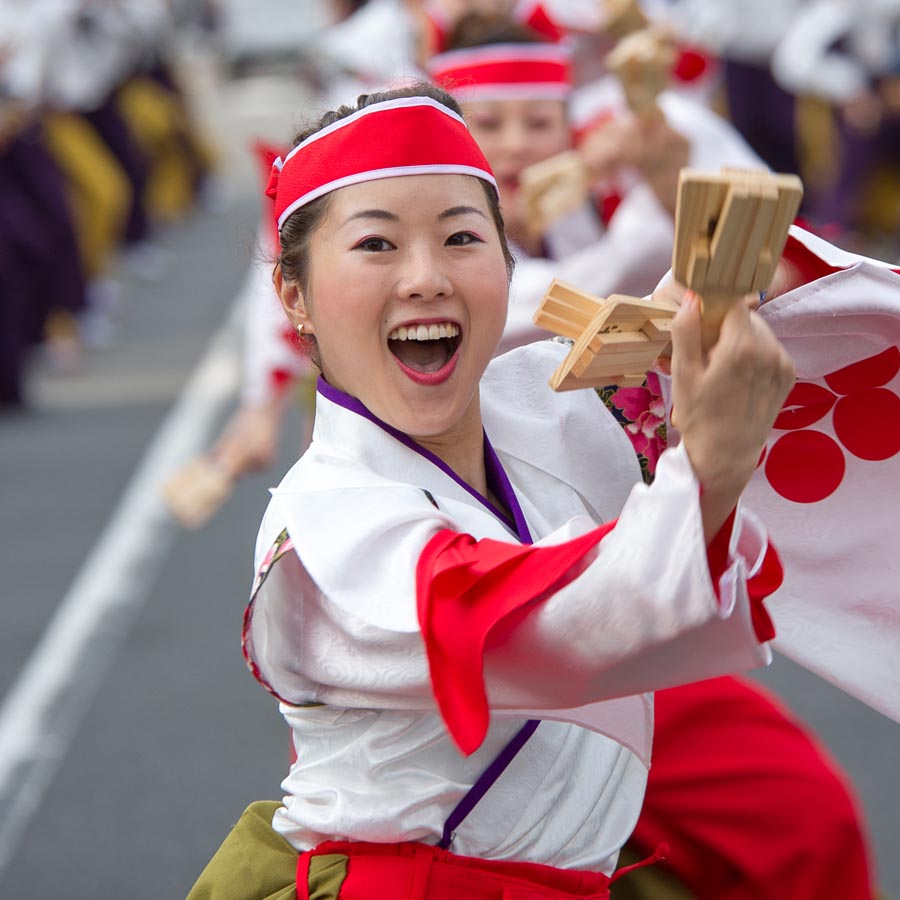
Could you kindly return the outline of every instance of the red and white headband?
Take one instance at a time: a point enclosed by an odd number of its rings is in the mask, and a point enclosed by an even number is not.
[[[324,195],[345,186],[384,178],[421,174],[462,174],[476,176],[498,187],[489,165],[462,118],[438,102],[428,97],[410,97],[372,104],[322,129],[295,147],[283,158],[275,159],[266,194],[275,201],[275,216],[279,230],[290,215],[299,208]]]
[[[461,102],[484,100],[526,99],[567,99],[572,91],[572,77],[570,67],[570,54],[566,46],[544,43],[512,43],[482,46],[450,51],[434,56],[428,63],[428,73],[434,82]]]

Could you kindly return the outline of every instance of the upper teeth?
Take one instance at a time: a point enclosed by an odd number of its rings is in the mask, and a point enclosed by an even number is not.
[[[414,340],[423,341],[458,336],[460,327],[452,323],[441,323],[441,324],[401,326],[393,330],[388,336],[388,340]]]

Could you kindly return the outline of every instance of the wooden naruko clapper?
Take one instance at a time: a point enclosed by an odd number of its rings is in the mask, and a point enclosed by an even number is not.
[[[767,172],[724,170],[718,174],[686,169],[680,172],[672,269],[675,280],[700,295],[705,336],[712,343],[730,306],[746,295],[767,289],[771,281],[802,198],[802,183],[796,175],[774,175]],[[549,382],[555,391],[614,384],[632,386],[641,384],[660,353],[668,345],[670,321],[677,310],[677,304],[617,295],[600,299],[554,279],[533,318],[536,325],[576,342]]]

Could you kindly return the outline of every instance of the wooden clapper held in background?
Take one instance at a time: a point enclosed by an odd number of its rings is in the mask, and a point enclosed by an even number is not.
[[[578,208],[588,200],[590,183],[589,173],[577,150],[569,150],[529,166],[520,173],[520,182],[528,230],[532,235],[541,236],[552,222]],[[607,65],[620,80],[629,109],[636,115],[662,115],[655,101],[667,85],[675,54],[669,42],[649,29],[627,33],[606,57]],[[612,6],[617,15],[623,15],[636,5],[629,0],[621,2],[616,1]]]
[[[602,28],[603,32],[606,36],[619,40],[637,31],[647,28],[650,23],[637,0],[601,0],[600,4],[604,21]]]
[[[765,290],[770,284],[802,197],[802,183],[796,175],[775,175],[762,171],[728,171],[713,173],[685,169],[680,172],[672,269],[675,280],[701,295],[704,330],[709,344],[713,341],[730,306],[744,295]],[[554,279],[534,318],[535,325],[576,341],[570,352],[549,381],[554,390],[567,390],[618,383],[623,386],[639,385],[669,340],[669,325],[678,307],[619,294],[602,300]]]

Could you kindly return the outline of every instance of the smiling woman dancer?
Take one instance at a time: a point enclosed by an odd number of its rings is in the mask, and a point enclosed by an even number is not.
[[[673,392],[683,443],[661,456],[654,485],[645,488],[630,443],[593,391],[553,394],[546,380],[567,349],[553,342],[534,343],[490,362],[504,325],[510,267],[493,175],[450,98],[434,87],[418,87],[360,98],[359,108],[330,113],[275,165],[270,186],[283,245],[274,280],[289,319],[315,351],[321,369],[313,443],[274,492],[257,541],[257,580],[245,620],[244,651],[254,675],[279,699],[297,749],[281,805],[250,808],[195,886],[192,898],[503,898],[513,889],[528,897],[607,897],[619,850],[638,817],[647,774],[651,725],[649,690],[761,664],[770,654],[758,637],[770,626],[760,599],[779,583],[781,568],[759,522],[737,502],[793,379],[793,365],[767,327],[742,304],[726,317],[718,346],[707,356],[700,348],[698,302],[689,297],[674,321]]]

